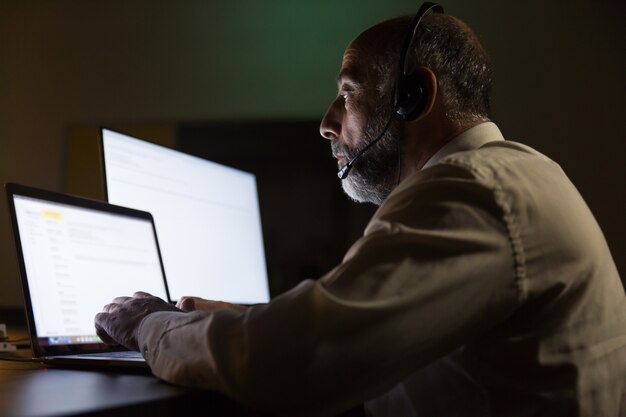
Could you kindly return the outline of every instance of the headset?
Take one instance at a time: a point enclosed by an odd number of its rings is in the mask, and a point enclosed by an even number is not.
[[[420,8],[411,23],[408,29],[401,52],[397,78],[394,91],[393,113],[378,137],[370,142],[337,173],[338,178],[342,180],[347,178],[350,171],[357,160],[369,149],[380,140],[388,129],[394,117],[404,121],[411,121],[416,119],[423,111],[428,101],[427,95],[415,74],[407,74],[407,55],[421,21],[428,12],[444,13],[444,9],[441,5],[429,2],[424,2]]]

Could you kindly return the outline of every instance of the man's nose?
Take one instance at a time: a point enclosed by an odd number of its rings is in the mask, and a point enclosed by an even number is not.
[[[320,135],[325,138],[329,140],[337,139],[341,132],[341,112],[339,108],[338,109],[339,100],[335,99],[331,104],[325,114],[320,124]]]

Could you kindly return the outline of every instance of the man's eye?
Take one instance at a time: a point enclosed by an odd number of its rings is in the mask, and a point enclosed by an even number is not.
[[[346,102],[350,100],[353,95],[353,91],[352,91],[348,89],[344,89],[340,90],[339,94],[343,99]]]
[[[347,84],[343,84],[339,89],[338,96],[342,98],[344,105],[350,105],[350,106],[354,105],[357,100],[357,95],[358,91],[352,86]]]

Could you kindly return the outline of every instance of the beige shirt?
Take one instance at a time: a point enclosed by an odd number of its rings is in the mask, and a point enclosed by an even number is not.
[[[173,383],[217,390],[253,408],[282,414],[305,415],[331,415],[364,401],[369,415],[594,416],[617,416],[626,376],[626,297],[603,235],[582,198],[557,164],[527,146],[503,140],[494,124],[482,124],[471,129],[427,166],[401,183],[376,212],[362,236],[347,253],[342,263],[318,280],[308,280],[264,305],[255,306],[242,313],[232,311],[180,313],[164,312],[150,314],[140,325],[138,339],[140,348],[156,376]]]

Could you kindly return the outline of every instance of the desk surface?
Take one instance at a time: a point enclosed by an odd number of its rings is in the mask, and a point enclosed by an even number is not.
[[[192,415],[201,410],[203,415],[228,416],[250,416],[255,415],[215,392],[182,388],[161,381],[149,374],[93,371],[89,370],[75,370],[44,367],[40,364],[27,362],[13,362],[0,360],[0,416],[4,417],[82,416],[135,415],[168,416]],[[8,335],[10,339],[20,339],[26,336],[25,328],[10,315],[2,311],[0,322],[8,324]],[[32,355],[29,349],[20,349],[16,355],[23,358],[28,358]]]

